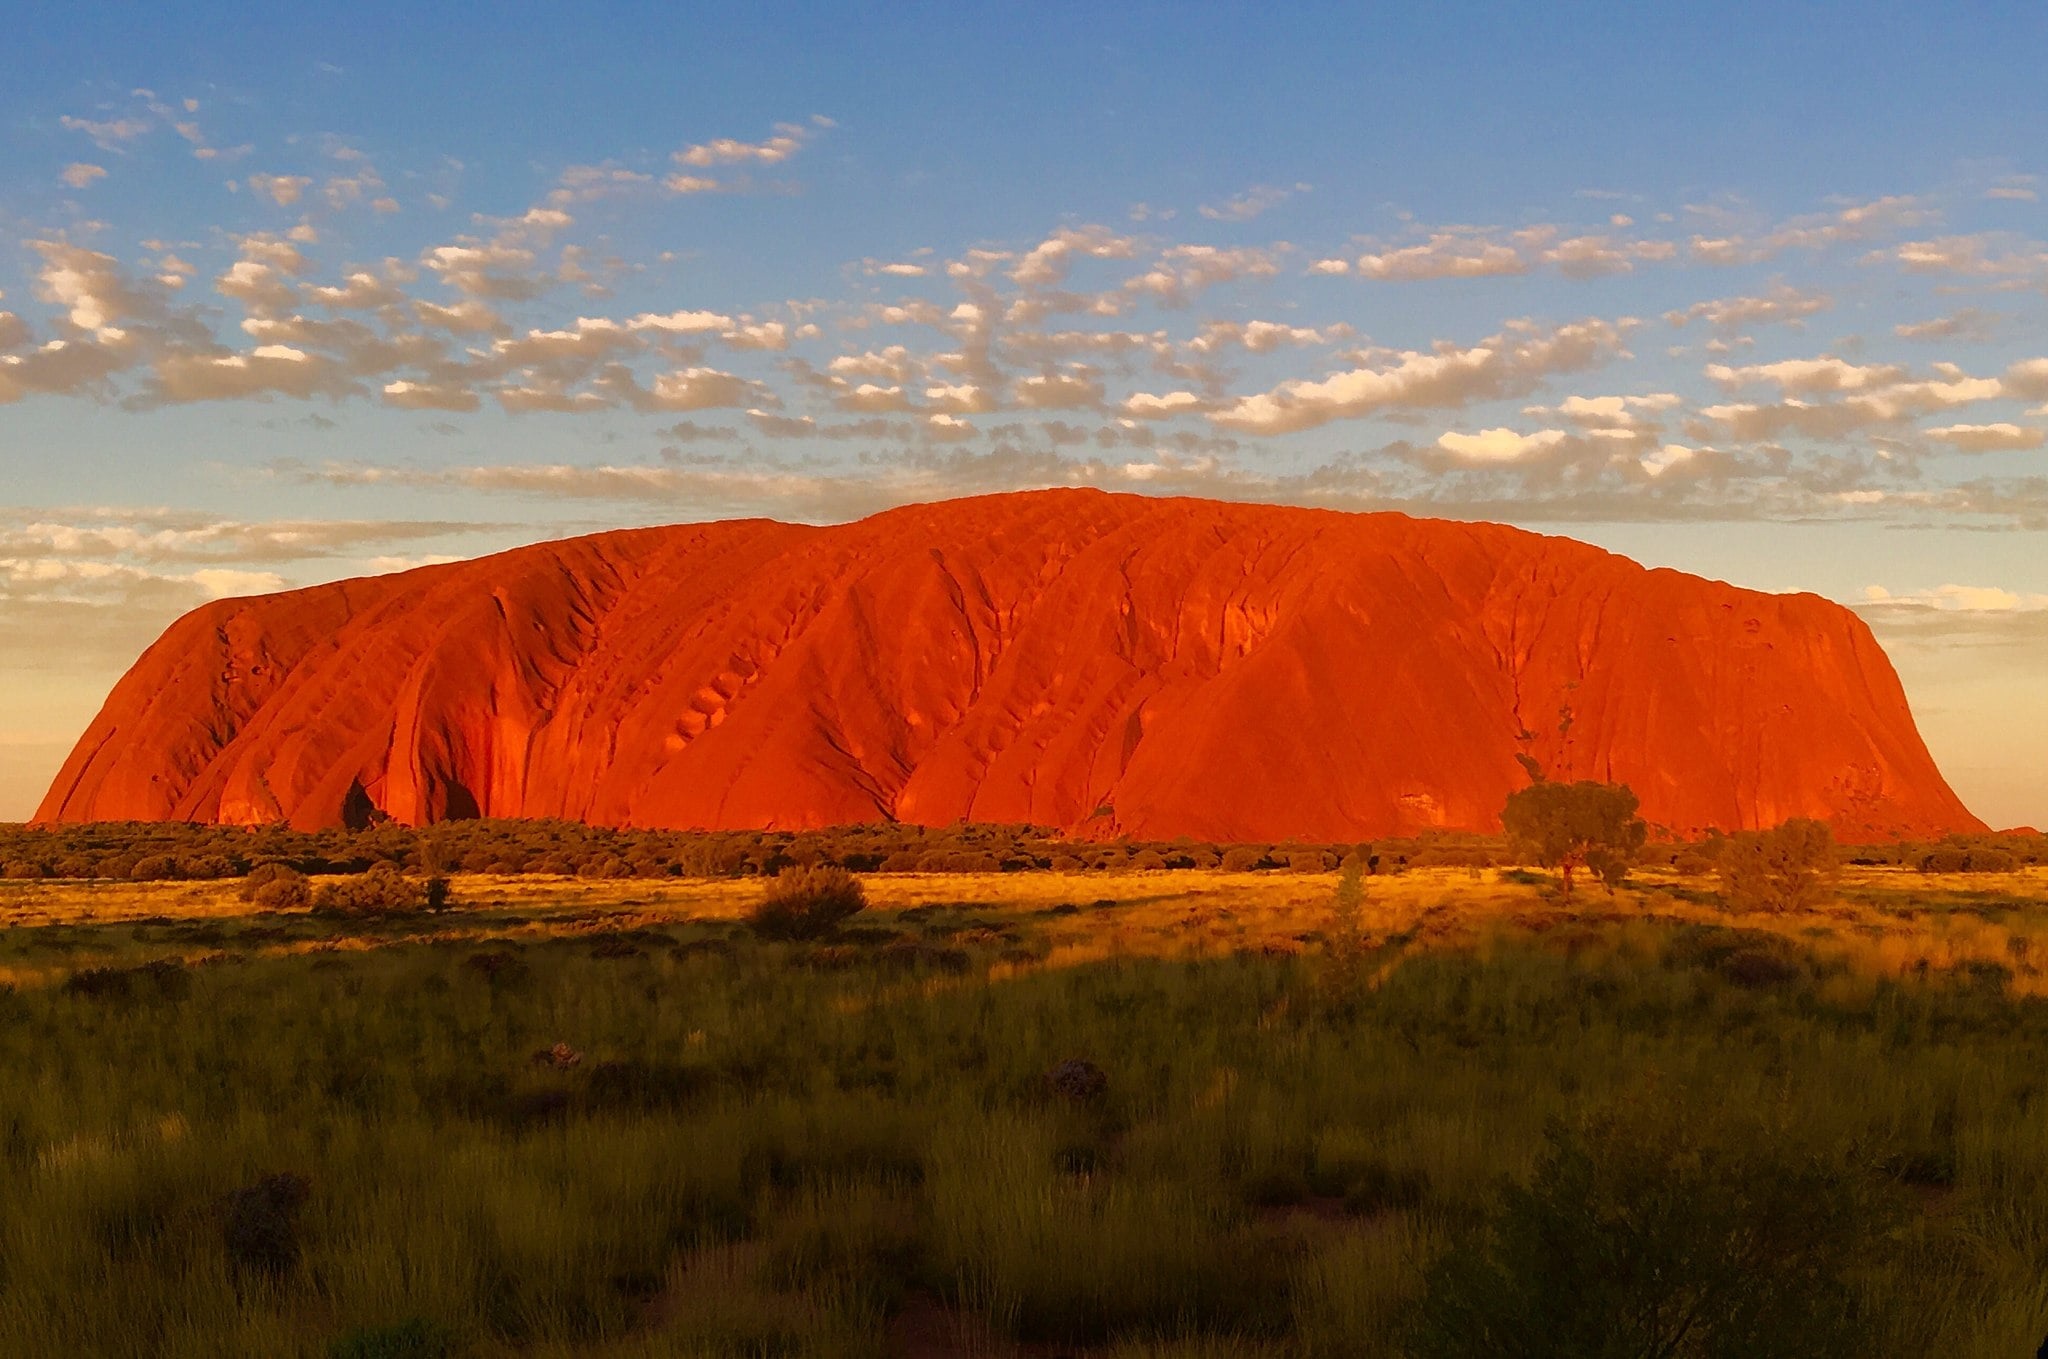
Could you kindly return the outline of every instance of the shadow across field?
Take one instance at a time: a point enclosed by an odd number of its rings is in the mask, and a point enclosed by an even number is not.
[[[460,910],[351,919],[228,909],[11,929],[0,954],[21,979],[0,1000],[0,1352],[12,1354],[1450,1355],[1483,1352],[1490,1336],[1556,1334],[1560,1356],[1634,1317],[1638,1353],[1662,1343],[1654,1318],[1691,1315],[1723,1354],[2026,1353],[2048,1326],[2048,1141],[2039,1106],[2048,1032],[2024,900],[1993,921],[1851,900],[1798,920],[1732,918],[1653,882],[1565,909],[1534,886],[1445,874],[1374,883],[1355,919],[1332,911],[1327,878],[1225,874],[1177,893],[1142,875],[999,880],[874,879],[877,906],[826,940],[763,943],[737,919],[743,895],[550,892],[516,880],[464,879]]]

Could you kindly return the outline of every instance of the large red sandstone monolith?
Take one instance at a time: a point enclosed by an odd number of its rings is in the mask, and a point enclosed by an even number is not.
[[[408,824],[476,814],[676,828],[798,828],[890,818],[935,825],[966,818],[1162,838],[1342,841],[1436,827],[1492,829],[1529,756],[1554,778],[1627,781],[1651,821],[1682,833],[1821,817],[1850,839],[1981,829],[1932,764],[1888,660],[1855,614],[1813,595],[1769,596],[1638,564],[1583,544],[1493,525],[1061,489],[909,507],[831,528],[739,521],[607,533],[392,575],[204,606],[176,623],[116,687],[41,805],[40,820],[176,819],[325,826],[377,809]]]

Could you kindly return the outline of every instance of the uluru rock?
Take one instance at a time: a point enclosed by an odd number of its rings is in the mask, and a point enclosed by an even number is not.
[[[1628,782],[1650,821],[1681,833],[1821,817],[1850,839],[1983,829],[1947,786],[1918,735],[1893,667],[1856,615],[1816,596],[1757,594],[1506,526],[1056,489],[914,506],[827,528],[751,520],[609,532],[458,563],[204,606],[174,624],[116,687],[40,807],[42,821],[141,819],[328,826],[381,812],[409,824],[460,816],[559,817],[650,828],[801,828],[876,820],[1009,822],[1156,838],[1350,840],[1434,828],[1492,829],[1528,758],[1554,778]]]

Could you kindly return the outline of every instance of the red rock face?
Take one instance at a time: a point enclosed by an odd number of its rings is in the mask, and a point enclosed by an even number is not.
[[[41,806],[41,820],[171,819],[325,827],[378,810],[409,824],[469,815],[577,818],[604,824],[683,828],[803,828],[892,818],[936,826],[965,818],[1161,838],[1342,841],[1434,828],[1492,829],[1529,756],[1554,778],[1628,782],[1652,822],[1682,833],[1820,817],[1853,839],[1982,829],[1946,785],[1918,736],[1895,672],[1859,618],[1820,597],[1759,595],[1504,526],[1053,490],[918,506],[828,528],[745,521],[607,533],[389,576],[208,605],[177,622],[118,685]]]

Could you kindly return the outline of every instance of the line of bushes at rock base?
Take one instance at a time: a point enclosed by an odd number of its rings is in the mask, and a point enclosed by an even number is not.
[[[1079,841],[1031,827],[974,824],[929,828],[898,824],[861,825],[802,832],[686,832],[614,829],[551,820],[466,820],[416,829],[388,823],[360,831],[297,832],[282,826],[247,828],[179,823],[108,823],[46,827],[0,827],[0,878],[155,881],[239,878],[264,864],[284,864],[308,875],[359,874],[382,862],[429,877],[457,872],[618,879],[767,877],[790,867],[829,865],[860,872],[923,873],[1075,872],[1174,869],[1331,871],[1355,862],[1366,873],[1389,874],[1416,868],[1488,868],[1524,863],[1505,837],[1447,832],[1350,844]],[[1893,843],[1839,848],[1842,863],[1913,867],[1929,873],[2002,872],[2048,863],[2048,835],[1954,836],[1937,843]],[[1714,874],[1723,837],[1712,833],[1698,841],[1652,841],[1634,855],[1634,864],[1702,877]]]

